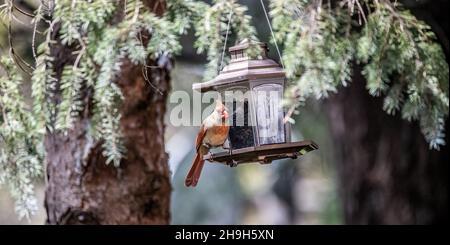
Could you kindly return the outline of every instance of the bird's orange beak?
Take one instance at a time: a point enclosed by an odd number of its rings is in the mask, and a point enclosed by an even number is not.
[[[227,119],[228,119],[229,115],[228,110],[224,105],[222,113],[222,118]]]

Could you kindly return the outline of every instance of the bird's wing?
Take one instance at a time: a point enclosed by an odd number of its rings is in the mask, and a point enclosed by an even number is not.
[[[196,139],[196,151],[198,152],[201,145],[202,145],[204,137],[205,137],[207,130],[203,125],[202,125]]]

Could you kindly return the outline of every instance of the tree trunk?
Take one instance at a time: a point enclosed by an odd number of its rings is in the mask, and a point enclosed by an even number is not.
[[[326,111],[329,117],[331,134],[336,152],[335,158],[340,178],[340,189],[343,199],[345,222],[351,224],[426,224],[448,222],[448,146],[442,147],[440,151],[430,150],[417,124],[408,122],[399,116],[389,116],[382,109],[382,99],[370,96],[365,88],[365,80],[357,70],[349,87],[341,89],[326,102]],[[448,136],[449,131],[447,123],[446,132]],[[446,142],[450,142],[447,135]]]
[[[120,87],[124,96],[121,109],[121,126],[127,151],[126,158],[121,161],[120,168],[105,164],[105,158],[102,154],[102,141],[93,141],[88,132],[92,105],[91,96],[92,90],[87,90],[84,97],[88,105],[74,127],[67,134],[59,133],[47,133],[45,144],[47,155],[47,186],[45,200],[48,224],[168,224],[170,219],[169,209],[171,189],[168,164],[164,146],[164,116],[166,109],[166,100],[170,85],[168,68],[154,69],[148,69],[150,82],[157,86],[161,93],[152,88],[144,79],[141,68],[125,60],[117,82]],[[63,65],[73,61],[72,50],[57,43],[52,48],[52,54],[55,58],[54,67],[57,78],[61,77]],[[146,1],[146,5],[160,14],[164,11],[164,7],[160,1]],[[151,60],[148,65],[154,65]]]
[[[400,115],[389,116],[382,109],[383,102],[381,98],[375,98],[369,95],[365,87],[366,82],[357,66],[352,81],[349,87],[341,89],[326,102],[325,108],[330,120],[331,135],[336,149],[336,161],[339,174],[345,221],[351,224],[425,224],[448,223],[449,189],[448,177],[449,129],[447,119],[445,128],[447,145],[438,151],[429,149],[417,122],[411,123],[402,119]],[[404,1],[416,16],[430,24],[444,50],[448,62],[449,62],[448,41],[449,30],[447,9],[449,5],[448,1],[424,1],[420,2]]]

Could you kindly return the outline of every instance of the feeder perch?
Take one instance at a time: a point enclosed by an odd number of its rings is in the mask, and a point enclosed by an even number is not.
[[[230,117],[230,129],[228,139],[230,149],[222,152],[210,153],[204,156],[205,161],[216,162],[232,166],[245,163],[258,162],[262,164],[267,164],[279,159],[290,158],[294,159],[310,151],[318,149],[317,144],[310,140],[291,142],[290,131],[290,124],[283,121],[285,114],[284,109],[280,106],[284,93],[285,79],[285,72],[276,62],[267,57],[268,48],[265,43],[251,43],[246,39],[237,45],[229,48],[231,59],[228,65],[224,67],[214,79],[206,82],[193,84],[193,89],[201,92],[218,91],[225,100],[225,104],[233,112]],[[261,51],[259,59],[250,59],[246,52],[250,45],[258,45]],[[229,100],[230,92],[234,94],[230,105]],[[242,96],[236,96],[236,91],[241,92]]]

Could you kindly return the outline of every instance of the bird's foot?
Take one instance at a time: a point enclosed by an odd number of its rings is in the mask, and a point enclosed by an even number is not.
[[[225,147],[225,142],[224,145],[223,143],[221,147],[225,150],[228,150],[228,154],[231,155],[232,154],[232,150],[229,144],[226,146]]]
[[[233,160],[229,160],[227,163],[227,165],[229,165],[231,167],[236,167],[238,165],[237,161]]]

